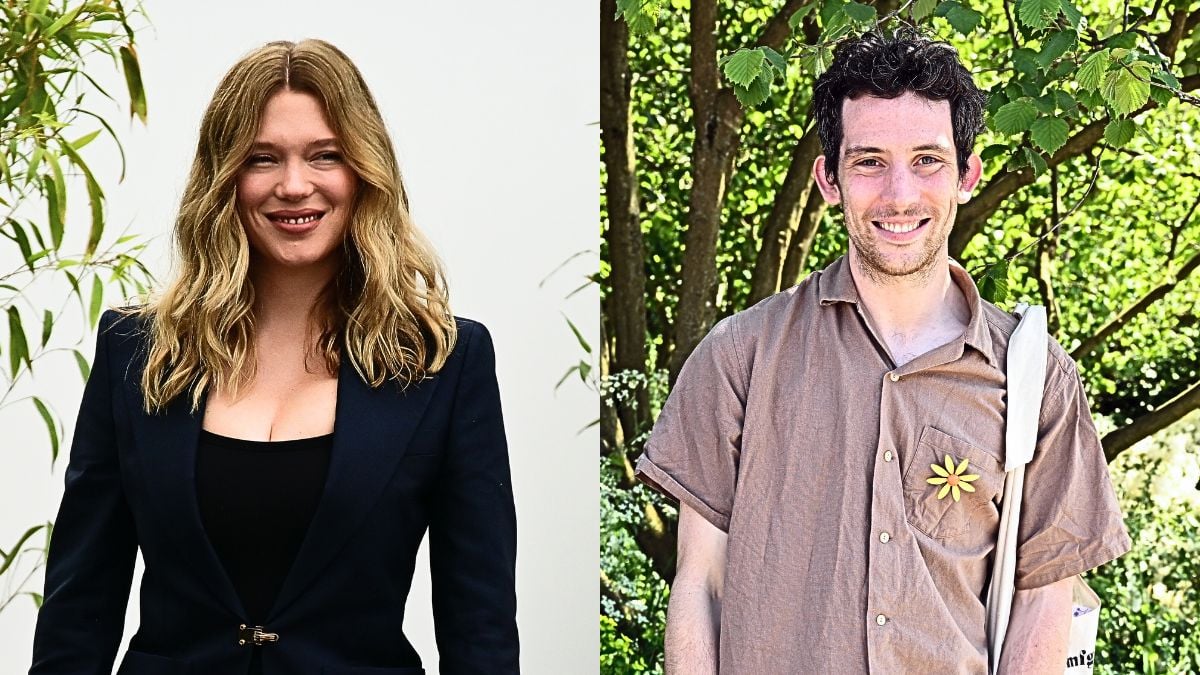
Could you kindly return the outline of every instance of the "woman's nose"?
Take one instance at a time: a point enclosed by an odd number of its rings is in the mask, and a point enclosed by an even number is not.
[[[281,199],[292,201],[305,198],[313,192],[313,184],[307,173],[308,167],[302,162],[288,161],[283,165],[279,179],[276,185],[276,196]]]

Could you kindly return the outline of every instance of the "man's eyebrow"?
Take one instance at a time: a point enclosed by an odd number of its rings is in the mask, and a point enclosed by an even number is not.
[[[943,144],[937,143],[929,143],[913,147],[912,151],[918,152],[923,151],[929,151],[940,152],[950,154],[954,151],[951,148]]]
[[[862,146],[854,145],[846,148],[843,154],[847,157],[866,154],[884,154],[884,150],[880,148],[869,146]]]

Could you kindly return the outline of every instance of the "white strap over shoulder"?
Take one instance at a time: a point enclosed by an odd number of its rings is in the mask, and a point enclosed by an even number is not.
[[[1047,317],[1045,308],[1041,306],[1029,306],[1023,303],[1015,311],[1022,319],[1010,338],[1007,353],[1008,402],[1005,451],[1005,472],[1031,462],[1036,442],[1046,368],[1047,352]]]

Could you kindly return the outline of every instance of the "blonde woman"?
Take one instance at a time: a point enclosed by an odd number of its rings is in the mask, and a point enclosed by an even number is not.
[[[420,539],[429,531],[434,614],[441,673],[516,673],[518,649],[514,594],[515,520],[491,339],[483,325],[451,316],[439,262],[411,221],[393,148],[377,107],[358,70],[341,51],[319,40],[269,43],[236,63],[220,84],[202,121],[198,148],[175,226],[179,273],[164,291],[143,307],[104,313],[93,368],[84,393],[47,566],[45,594],[35,633],[33,673],[109,673],[118,650],[136,551],[142,550],[141,622],[118,673],[422,673],[420,660],[401,629]]]

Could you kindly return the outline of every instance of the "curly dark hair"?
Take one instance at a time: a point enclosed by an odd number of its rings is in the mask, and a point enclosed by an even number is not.
[[[816,80],[811,106],[825,157],[825,171],[830,181],[835,183],[843,131],[842,105],[845,99],[855,99],[864,95],[892,99],[910,91],[932,101],[949,100],[959,175],[964,176],[977,134],[983,129],[983,108],[986,98],[959,59],[956,51],[949,44],[932,40],[911,29],[903,28],[891,34],[870,32],[840,43],[835,50],[831,67]]]

